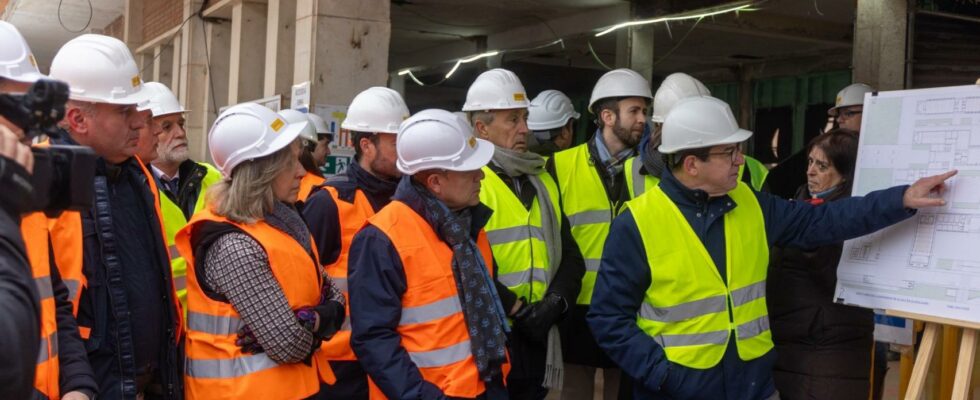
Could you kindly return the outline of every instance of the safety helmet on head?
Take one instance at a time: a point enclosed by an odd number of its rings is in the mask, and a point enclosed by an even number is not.
[[[649,100],[653,99],[649,82],[637,72],[627,68],[620,68],[605,73],[597,82],[593,89],[589,104],[589,111],[594,114],[594,105],[600,100],[607,98],[632,97],[641,97]]]
[[[408,108],[400,94],[396,91],[385,87],[371,87],[356,95],[348,108],[347,114],[341,125],[343,129],[360,132],[381,133],[398,133],[399,125],[410,116]]]
[[[297,123],[288,123],[275,112],[261,105],[254,103],[244,103],[230,107],[220,114],[208,133],[208,142],[210,153],[216,167],[226,176],[231,176],[234,168],[244,162],[270,155],[290,145],[309,124],[307,120]]]
[[[545,90],[533,99],[530,104],[527,124],[529,129],[533,131],[545,131],[562,127],[567,123],[569,119],[579,119],[580,113],[576,112],[570,99],[563,93],[557,90]]]
[[[46,77],[39,70],[35,59],[30,48],[25,39],[20,33],[15,26],[5,21],[0,21],[0,65],[0,78],[10,79],[16,81],[28,83],[32,83]]]
[[[332,133],[330,132],[325,120],[318,115],[311,112],[305,114],[313,126],[317,135],[331,135]]]
[[[523,108],[528,108],[529,104],[524,87],[517,75],[511,71],[500,68],[496,68],[481,73],[469,87],[464,105],[462,109],[463,112]]]
[[[488,141],[476,138],[469,126],[464,120],[448,111],[437,109],[427,109],[419,112],[408,119],[401,125],[396,141],[397,169],[408,176],[425,170],[440,169],[458,171],[470,171],[480,169],[490,161],[494,152],[494,145]]]
[[[307,125],[300,131],[299,136],[306,140],[315,143],[318,141],[316,129],[307,116],[307,114],[293,109],[284,109],[279,111],[279,114],[289,125],[303,123]]]
[[[154,118],[172,114],[183,113],[189,111],[183,108],[174,94],[166,85],[158,82],[145,82],[143,87],[149,94],[148,101],[137,109],[140,111],[149,110]]]
[[[653,111],[652,122],[663,123],[666,117],[677,102],[683,99],[694,96],[711,96],[709,89],[703,83],[687,74],[679,72],[671,74],[665,78],[656,92],[653,102]]]
[[[828,115],[836,117],[840,108],[859,105],[863,105],[865,93],[874,92],[874,89],[868,85],[863,83],[855,83],[847,86],[838,92],[835,102],[835,106],[828,110]]]
[[[729,105],[723,101],[709,96],[698,96],[685,99],[678,102],[667,117],[663,125],[662,142],[658,149],[663,154],[672,154],[682,150],[695,149],[742,142],[752,136],[752,132],[739,128]]]
[[[139,105],[147,101],[149,93],[143,89],[138,69],[131,53],[124,43],[113,37],[94,34],[84,34],[69,41],[59,49],[51,64],[50,78],[67,82],[70,87],[70,100],[127,105],[132,104]]]

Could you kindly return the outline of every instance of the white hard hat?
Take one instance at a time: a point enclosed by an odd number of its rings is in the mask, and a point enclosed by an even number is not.
[[[371,87],[356,95],[348,108],[347,114],[340,127],[353,131],[375,133],[379,132],[388,133],[397,133],[400,125],[410,114],[408,108],[401,96],[397,91],[384,87]]]
[[[299,124],[305,124],[304,128],[300,131],[299,136],[314,143],[318,141],[316,129],[307,116],[307,114],[293,109],[284,109],[279,111],[279,115],[290,125]]]
[[[396,140],[397,160],[397,169],[408,176],[425,170],[438,169],[457,171],[470,171],[482,168],[491,160],[494,152],[494,145],[488,141],[476,138],[469,126],[464,120],[448,111],[436,109],[427,109],[419,112],[402,123]]]
[[[475,111],[484,111],[506,109],[525,108],[529,107],[526,92],[519,78],[511,71],[500,68],[495,68],[480,74],[469,87],[462,111],[466,112]]]
[[[306,114],[306,115],[310,122],[312,124],[317,135],[327,135],[331,134],[325,120],[318,115],[311,112]]]
[[[183,113],[189,111],[183,108],[174,94],[166,85],[158,82],[147,82],[143,84],[144,88],[149,94],[149,100],[142,106],[138,107],[139,111],[150,110],[153,117],[159,117],[172,114]]]
[[[593,105],[600,100],[607,98],[630,97],[641,97],[652,100],[653,98],[651,91],[649,82],[637,72],[626,68],[620,68],[605,73],[597,82],[593,89],[590,100],[589,107],[589,112],[594,113]]]
[[[703,83],[687,74],[678,72],[668,75],[655,93],[653,104],[653,111],[652,122],[663,123],[670,111],[679,100],[694,96],[710,96],[711,94],[707,87]]]
[[[545,90],[533,99],[530,104],[528,118],[527,122],[528,128],[534,131],[544,131],[562,127],[567,123],[569,119],[579,119],[580,113],[576,112],[570,99],[563,93],[557,90]]]
[[[50,70],[50,77],[68,83],[70,87],[70,99],[82,101],[116,104],[141,104],[148,100],[149,95],[143,88],[138,69],[131,53],[124,43],[114,37],[92,34],[84,34],[71,40],[61,47],[53,59]]]
[[[839,108],[859,105],[863,105],[864,99],[864,95],[867,93],[874,92],[873,88],[866,84],[860,83],[855,83],[850,85],[849,85],[839,91],[836,97],[835,106],[828,110],[828,115],[836,117],[838,113]]]
[[[228,108],[218,117],[208,134],[209,150],[215,165],[225,176],[231,176],[234,168],[244,162],[270,155],[286,147],[294,141],[309,124],[307,121],[293,124],[287,123],[275,112],[261,105],[254,103],[243,103]]]
[[[709,96],[698,96],[681,100],[675,106],[664,122],[662,134],[662,143],[658,149],[662,154],[672,154],[682,150],[702,148],[742,142],[752,136],[752,132],[739,128],[729,105],[723,101]]]
[[[46,77],[40,73],[35,59],[29,46],[24,38],[13,24],[4,21],[0,21],[0,77],[21,82],[31,83]]]

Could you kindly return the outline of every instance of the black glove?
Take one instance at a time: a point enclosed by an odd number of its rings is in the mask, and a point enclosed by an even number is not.
[[[563,298],[556,293],[549,293],[539,302],[523,306],[514,316],[515,324],[522,334],[535,341],[542,342],[546,340],[549,331],[552,326],[559,321],[567,308],[567,304]]]
[[[297,318],[303,326],[311,332],[321,340],[329,340],[334,334],[340,330],[345,318],[345,307],[343,303],[329,299],[325,304],[321,304],[313,307],[302,308],[295,311]],[[319,324],[315,323],[319,320]]]

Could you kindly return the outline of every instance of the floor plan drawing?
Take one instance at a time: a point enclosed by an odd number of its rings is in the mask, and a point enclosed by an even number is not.
[[[855,169],[854,196],[896,185],[910,184],[919,178],[955,169],[960,172],[949,181],[943,207],[918,211],[912,218],[878,232],[846,242],[839,267],[836,301],[871,308],[896,310],[980,323],[980,86],[971,86],[884,92],[866,95],[857,165]]]

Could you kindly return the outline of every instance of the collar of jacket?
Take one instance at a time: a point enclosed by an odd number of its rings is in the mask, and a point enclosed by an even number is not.
[[[728,201],[732,203],[731,198],[727,194],[711,199],[706,191],[699,189],[691,189],[683,185],[673,174],[669,168],[665,168],[661,176],[660,187],[671,200],[680,207],[682,206],[693,207],[700,209],[706,208],[708,204],[723,201]]]
[[[412,186],[411,176],[404,176],[399,183],[392,200],[397,200],[406,204],[414,211],[420,215],[424,216],[425,210],[424,202],[422,198],[415,190]],[[472,218],[471,229],[471,236],[475,238],[478,236],[480,230],[485,226],[493,212],[490,208],[481,203],[470,208]]]

